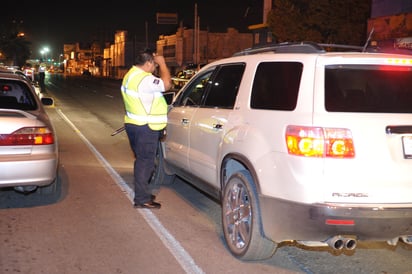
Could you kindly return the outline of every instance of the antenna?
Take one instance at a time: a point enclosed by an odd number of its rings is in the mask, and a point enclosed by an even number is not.
[[[371,39],[372,35],[374,31],[374,27],[373,26],[370,32],[367,40],[364,46],[363,47],[362,53],[363,52],[365,52],[368,45]]]

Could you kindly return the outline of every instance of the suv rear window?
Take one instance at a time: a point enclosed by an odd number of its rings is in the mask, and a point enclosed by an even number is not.
[[[251,99],[251,108],[259,109],[278,110],[295,110],[301,78],[303,68],[303,64],[298,62],[263,62],[258,66],[254,80],[253,85]]]
[[[334,112],[360,112],[383,113],[412,113],[412,71],[411,67],[401,66],[363,65],[334,65],[325,67],[325,107],[327,111]]]

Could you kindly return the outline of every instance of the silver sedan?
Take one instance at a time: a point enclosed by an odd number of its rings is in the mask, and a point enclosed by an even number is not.
[[[50,194],[56,192],[58,163],[58,147],[57,138],[52,124],[47,114],[43,105],[53,105],[53,99],[45,97],[41,98],[38,97],[32,84],[18,75],[0,72],[0,188],[11,187],[20,192],[29,193],[33,192],[39,189],[39,192]]]

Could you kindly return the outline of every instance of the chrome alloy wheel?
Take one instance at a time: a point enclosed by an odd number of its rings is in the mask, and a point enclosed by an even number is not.
[[[227,187],[229,187],[225,194],[223,206],[223,219],[225,232],[227,233],[227,237],[228,243],[231,249],[235,248],[237,253],[246,247],[250,241],[252,224],[252,213],[248,190],[241,180],[235,178],[235,180],[231,181]]]

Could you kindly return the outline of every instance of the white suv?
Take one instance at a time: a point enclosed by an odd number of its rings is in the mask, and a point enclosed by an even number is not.
[[[228,249],[236,257],[243,260],[258,260],[272,257],[279,243],[289,241],[312,246],[329,246],[334,249],[354,249],[359,241],[385,241],[394,246],[399,240],[412,245],[412,56],[356,51],[327,52],[320,45],[311,43],[287,43],[242,51],[229,58],[216,61],[202,68],[178,93],[171,107],[168,118],[167,134],[161,143],[155,179],[157,183],[169,183],[176,174],[221,201],[223,230]]]

